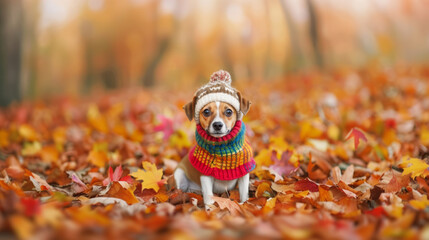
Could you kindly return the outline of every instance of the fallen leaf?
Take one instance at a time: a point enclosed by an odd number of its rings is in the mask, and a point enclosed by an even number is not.
[[[272,160],[271,159],[272,153],[273,155],[273,150],[267,149],[263,149],[255,156],[255,160],[257,168],[260,167],[265,166],[269,166],[273,164]]]
[[[135,196],[133,192],[133,190],[124,188],[119,182],[112,182],[112,185],[109,190],[106,194],[105,196],[108,197],[112,197],[119,198],[130,204],[138,203],[139,202],[137,198]]]
[[[47,190],[50,191],[52,190],[52,187],[43,179],[38,175],[27,170],[26,171],[26,175],[28,175],[36,190],[40,192],[41,191]]]
[[[318,192],[319,190],[318,184],[311,180],[307,178],[296,182],[295,185],[295,190],[299,191],[303,191],[308,190],[312,192]]]
[[[274,197],[275,194],[274,193],[271,188],[270,184],[266,182],[262,182],[264,183],[259,184],[255,193],[255,197],[260,198],[258,197],[262,197],[269,198]]]
[[[170,137],[174,132],[172,119],[169,118],[163,115],[160,115],[158,116],[159,124],[154,127],[154,131],[158,131],[163,133],[163,139],[164,141],[169,139]]]
[[[122,181],[126,182],[130,184],[132,183],[132,179],[131,177],[127,175],[128,176],[121,177],[123,173],[122,167],[121,165],[117,167],[116,166],[114,173],[111,166],[109,166],[108,175],[108,177],[107,178],[103,180],[103,185],[106,186],[111,182],[114,181]]]
[[[27,217],[31,217],[37,215],[41,213],[41,207],[40,202],[38,199],[28,198],[22,198],[20,202],[21,204],[24,208],[24,213]]]
[[[299,168],[293,165],[289,162],[289,160],[293,154],[293,152],[289,150],[283,152],[280,159],[277,158],[277,153],[276,151],[272,151],[271,159],[274,164],[273,164],[267,169],[269,169],[271,173],[272,171],[276,177],[275,181],[276,181],[283,180],[277,176],[281,177],[290,175],[291,173],[296,172]]]
[[[107,121],[103,115],[100,112],[96,104],[91,104],[88,109],[87,115],[87,119],[91,126],[95,129],[103,133],[107,133],[108,131],[108,126]]]
[[[402,159],[402,163],[399,165],[405,170],[402,172],[402,176],[403,175],[411,174],[411,176],[414,180],[417,176],[421,176],[429,166],[426,162],[420,159],[416,158],[407,157],[403,157]]]
[[[411,206],[415,208],[415,209],[422,210],[429,206],[429,200],[427,199],[427,195],[424,195],[421,199],[417,200],[412,200],[409,202]]]
[[[73,193],[79,193],[83,192],[88,189],[87,187],[80,179],[76,174],[75,172],[71,171],[67,171],[68,176],[71,178],[73,183],[72,188]]]
[[[344,172],[344,173],[341,177],[341,179],[343,182],[347,184],[351,184],[353,182],[354,166],[355,165],[349,165]]]
[[[95,166],[100,167],[104,167],[107,162],[108,162],[108,158],[107,154],[103,151],[97,150],[95,149],[91,151],[88,156],[88,161],[95,165]]]
[[[236,216],[239,215],[240,215],[241,210],[239,206],[236,202],[232,201],[231,200],[227,198],[217,197],[213,196],[212,199],[219,205],[220,209],[228,209],[228,210],[231,214]]]
[[[37,141],[39,138],[39,136],[35,129],[31,126],[27,124],[24,124],[20,126],[18,131],[19,131],[20,136],[24,138],[25,140],[30,141]]]
[[[352,128],[346,136],[345,140],[348,140],[353,137],[354,141],[354,146],[356,150],[359,144],[360,140],[362,140],[366,142],[368,141],[364,133],[360,129],[356,128]]]
[[[156,192],[160,191],[159,190],[159,186],[166,183],[162,181],[163,171],[162,169],[157,169],[155,164],[148,162],[143,162],[142,164],[144,170],[139,169],[135,172],[131,173],[130,175],[138,180],[142,180],[142,190],[147,189],[152,189]]]
[[[33,234],[36,228],[35,224],[31,221],[25,217],[21,215],[12,215],[9,220],[11,226],[13,230],[17,235],[20,239],[30,239],[30,238]]]

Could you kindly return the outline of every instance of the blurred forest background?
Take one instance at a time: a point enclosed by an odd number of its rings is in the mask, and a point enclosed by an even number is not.
[[[333,69],[394,66],[400,64],[426,64],[429,60],[429,1],[421,0],[326,0],[322,1],[308,0],[297,1],[275,0],[248,1],[242,0],[207,0],[203,1],[183,0],[134,0],[122,1],[88,0],[0,0],[0,106],[6,106],[14,101],[39,99],[48,96],[78,96],[111,89],[134,89],[138,87],[146,87],[184,90],[191,89],[206,82],[212,72],[222,68],[231,72],[234,81],[244,83],[279,79],[292,73],[314,70],[328,71]]]

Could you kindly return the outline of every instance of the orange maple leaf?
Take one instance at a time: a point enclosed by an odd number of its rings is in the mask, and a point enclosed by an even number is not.
[[[345,140],[349,140],[352,136],[354,139],[354,144],[356,150],[359,144],[359,141],[362,140],[366,142],[368,141],[365,135],[360,129],[356,128],[352,128],[347,135],[345,139]]]
[[[138,169],[139,170],[130,174],[130,175],[134,177],[138,180],[142,180],[142,190],[147,189],[152,189],[156,192],[160,191],[159,190],[159,186],[165,182],[163,180],[162,182],[163,170],[161,169],[157,169],[155,164],[148,162],[143,162],[142,165],[144,170]]]

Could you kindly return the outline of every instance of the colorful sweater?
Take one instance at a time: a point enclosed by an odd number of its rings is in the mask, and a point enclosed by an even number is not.
[[[196,138],[197,144],[189,153],[189,158],[191,165],[204,175],[212,176],[217,179],[222,180],[230,180],[240,178],[253,170],[256,166],[251,147],[245,138],[245,126],[241,121],[237,121],[236,124],[228,135],[220,138],[216,138],[208,135],[204,129],[198,123],[196,131]]]

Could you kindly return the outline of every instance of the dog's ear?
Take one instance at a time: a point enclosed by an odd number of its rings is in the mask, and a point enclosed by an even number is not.
[[[244,98],[240,92],[237,92],[238,97],[239,97],[240,106],[240,110],[244,116],[245,115],[246,115],[250,108],[251,102],[245,98]]]
[[[194,118],[195,112],[195,105],[197,97],[195,95],[193,99],[193,100],[185,105],[183,108],[184,109],[187,116],[190,121]]]

